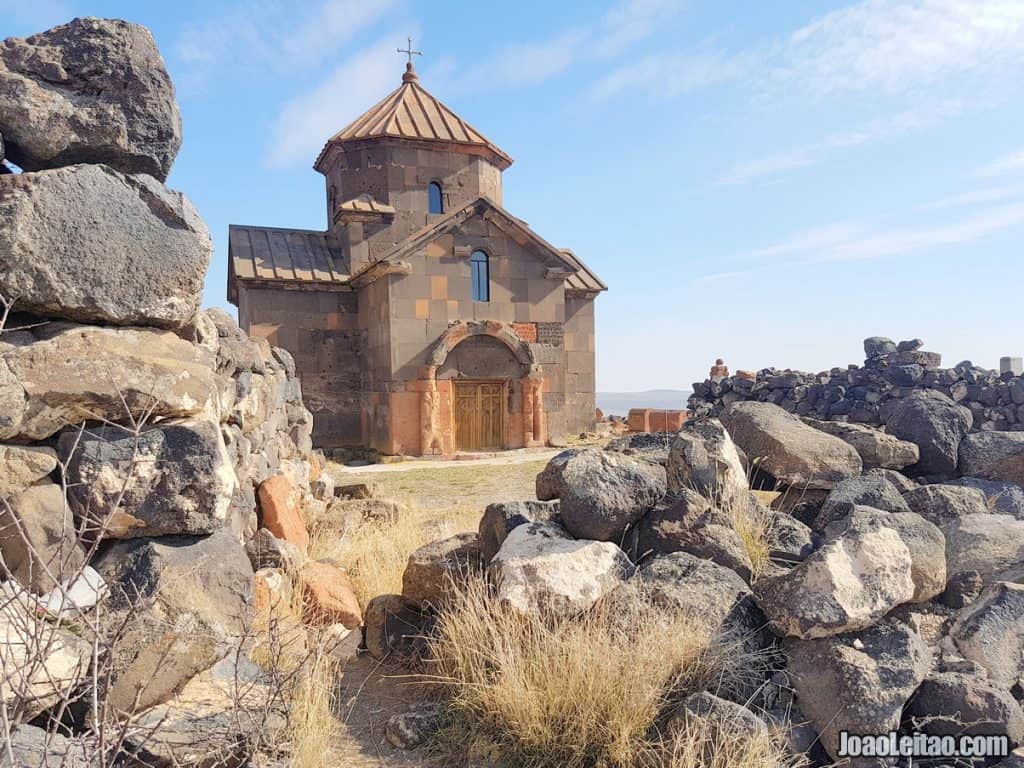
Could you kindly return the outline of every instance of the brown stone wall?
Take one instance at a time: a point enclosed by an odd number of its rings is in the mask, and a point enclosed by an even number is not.
[[[594,303],[594,298],[570,297],[566,299],[564,335],[566,381],[565,388],[565,429],[567,434],[593,430],[595,423],[595,413],[596,405]]]
[[[351,292],[254,288],[239,284],[239,326],[251,336],[265,338],[273,345],[283,347],[293,355],[306,403],[314,418],[313,442],[318,448],[362,443],[361,398],[368,338],[359,319],[357,295]]]

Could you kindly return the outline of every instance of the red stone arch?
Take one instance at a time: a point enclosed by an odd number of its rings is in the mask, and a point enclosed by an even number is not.
[[[547,444],[546,420],[543,408],[543,377],[533,349],[518,336],[510,324],[496,321],[459,321],[450,326],[433,344],[421,375],[421,453],[426,456],[454,452],[454,444],[444,438],[453,432],[451,424],[442,424],[442,411],[436,376],[437,369],[443,365],[451,351],[462,342],[472,337],[485,335],[497,339],[510,349],[515,358],[527,372],[521,380],[523,404],[522,434],[521,441],[523,446],[534,446]]]

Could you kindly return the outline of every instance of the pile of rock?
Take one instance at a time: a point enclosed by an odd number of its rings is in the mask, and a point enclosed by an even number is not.
[[[149,31],[122,21],[78,19],[39,35],[0,43],[0,132],[7,158],[25,171],[0,175],[0,292],[4,305],[0,344],[0,655],[4,670],[3,701],[26,765],[41,762],[34,750],[60,750],[61,739],[26,724],[58,724],[85,739],[99,720],[129,714],[154,728],[135,727],[122,746],[154,764],[211,764],[203,746],[245,754],[255,734],[236,732],[242,723],[261,724],[236,715],[238,674],[257,690],[261,674],[241,653],[252,630],[254,566],[281,568],[289,539],[300,539],[290,566],[299,569],[316,625],[358,626],[362,617],[334,609],[338,598],[355,602],[341,572],[328,565],[304,562],[302,511],[323,509],[332,491],[311,448],[311,416],[305,407],[289,353],[247,337],[224,311],[199,309],[202,283],[213,250],[207,228],[187,198],[163,185],[180,144],[180,119],[171,82]],[[98,640],[99,658],[89,640],[111,625],[118,627],[116,648]],[[82,693],[100,676],[101,708]],[[255,582],[258,599],[276,571],[260,570]],[[36,631],[47,633],[48,643],[36,643]]]
[[[1015,433],[968,433],[958,405],[918,392],[899,419],[907,441],[866,426],[809,423],[771,403],[736,401],[717,418],[691,423],[676,435],[666,458],[619,450],[571,449],[556,456],[536,479],[538,501],[493,504],[484,513],[478,533],[429,544],[410,559],[404,596],[387,598],[389,610],[368,618],[367,636],[387,636],[391,647],[411,647],[465,573],[484,572],[493,585],[495,600],[514,610],[542,615],[577,616],[600,607],[623,610],[642,601],[699,618],[720,633],[729,633],[774,662],[749,691],[707,691],[680,704],[681,708],[741,712],[745,722],[782,728],[793,751],[806,754],[813,765],[892,766],[896,761],[859,758],[841,762],[839,733],[1005,734],[1011,749],[1024,742],[1024,500],[1020,444]],[[976,476],[922,484],[898,470],[946,450],[954,435],[953,455]],[[748,489],[759,471],[772,476],[784,493],[759,494]],[[750,542],[750,530],[762,531],[758,542]]]
[[[695,418],[718,415],[728,405],[741,399],[773,403],[792,413],[818,419],[847,421],[875,425],[887,424],[891,411],[905,398],[918,391],[935,391],[964,406],[971,414],[970,429],[974,431],[1024,430],[1024,376],[1011,368],[1003,372],[985,369],[965,360],[952,368],[941,368],[941,355],[921,349],[923,342],[919,339],[897,342],[881,337],[872,337],[864,340],[865,363],[818,373],[770,368],[759,371],[753,376],[744,372],[711,377],[695,384],[688,405]]]

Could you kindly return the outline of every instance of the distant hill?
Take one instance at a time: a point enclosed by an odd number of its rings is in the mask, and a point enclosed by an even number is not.
[[[631,408],[647,408],[671,410],[685,408],[687,399],[692,394],[690,390],[657,389],[637,392],[596,392],[596,398],[597,406],[607,415],[613,414],[625,416]]]

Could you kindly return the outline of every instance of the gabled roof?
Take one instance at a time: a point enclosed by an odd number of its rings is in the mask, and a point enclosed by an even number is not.
[[[462,147],[467,151],[487,157],[503,170],[511,165],[513,159],[418,84],[418,77],[411,64],[407,64],[407,70],[399,87],[346,127],[330,138],[314,164],[318,170],[327,150],[333,145],[343,145],[350,142],[379,138],[392,138],[441,143]]]
[[[229,225],[229,264],[228,299],[236,301],[236,280],[246,281],[332,283],[339,286],[347,285],[349,276],[338,269],[344,264],[342,251],[326,232],[279,228],[233,225]]]
[[[520,243],[531,243],[542,253],[548,256],[556,267],[552,267],[556,274],[565,273],[567,289],[585,292],[599,292],[607,290],[607,286],[579,259],[569,250],[556,248],[527,226],[525,222],[512,215],[487,197],[482,197],[448,213],[414,233],[398,244],[382,258],[368,265],[352,276],[350,281],[355,282],[365,275],[378,274],[381,262],[398,262],[425,246],[439,236],[455,228],[474,216],[483,215]]]

